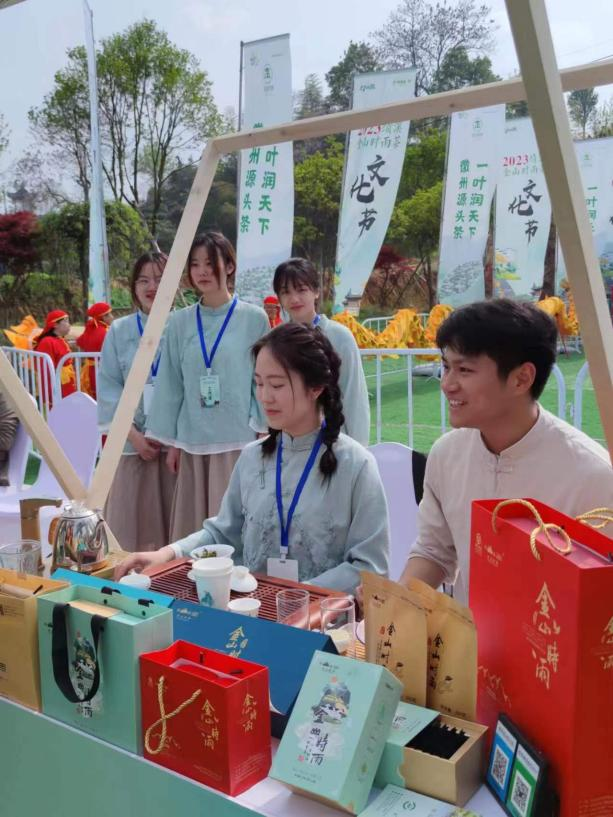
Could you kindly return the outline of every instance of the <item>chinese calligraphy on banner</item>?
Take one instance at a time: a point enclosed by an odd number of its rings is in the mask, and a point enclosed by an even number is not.
[[[410,122],[403,122],[381,126],[375,126],[351,132],[346,159],[339,225],[336,265],[335,300],[340,305],[349,291],[361,295],[373,269],[387,230],[395,202],[403,164]],[[353,110],[362,109],[386,103],[407,100],[414,97],[416,69],[401,70],[363,74],[354,77]]]
[[[489,228],[491,204],[498,177],[499,155],[505,120],[505,105],[497,105],[485,108],[453,114],[451,118],[438,273],[438,301],[455,307],[484,298],[484,256]]]
[[[238,296],[260,306],[264,297],[271,293],[274,268],[291,255],[293,231],[294,195],[293,172],[293,147],[291,141],[281,144],[243,150],[241,154],[238,210],[237,259],[236,287]],[[241,122],[246,130],[292,121],[292,97],[289,34],[277,37],[245,43],[242,54],[244,77],[244,108]]]
[[[605,284],[609,288],[613,286],[613,137],[575,142],[575,148],[584,190],[586,204],[594,238],[594,242]],[[556,292],[560,291],[560,284],[566,276],[566,269],[560,245],[558,245],[556,279]]]
[[[505,129],[496,202],[494,296],[531,299],[540,292],[543,279],[544,262],[551,224],[551,204],[532,123],[529,118],[509,120]]]

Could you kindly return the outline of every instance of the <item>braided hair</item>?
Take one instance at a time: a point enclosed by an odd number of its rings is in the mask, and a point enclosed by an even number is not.
[[[252,348],[254,361],[262,349],[267,348],[289,376],[290,371],[296,372],[301,378],[306,388],[323,388],[317,400],[323,412],[325,422],[322,431],[322,441],[326,449],[320,458],[319,469],[325,478],[330,478],[336,470],[337,461],[333,448],[345,420],[343,413],[340,389],[338,384],[341,361],[328,339],[319,329],[300,324],[288,323],[277,327],[256,342]],[[279,429],[268,428],[269,436],[262,442],[262,456],[267,457],[272,455],[276,449]]]

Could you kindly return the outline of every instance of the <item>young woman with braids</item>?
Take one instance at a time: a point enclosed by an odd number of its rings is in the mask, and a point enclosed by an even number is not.
[[[281,559],[295,568],[295,578],[351,593],[359,583],[359,571],[369,570],[383,575],[387,573],[389,544],[387,509],[382,485],[373,456],[358,443],[341,432],[344,420],[338,380],[340,360],[325,335],[315,328],[289,323],[276,328],[253,345],[257,397],[269,424],[269,435],[243,449],[235,467],[218,516],[205,520],[203,529],[156,552],[136,554],[124,561],[115,572],[118,578],[133,568],[141,568],[185,555],[201,544],[225,543],[236,547],[236,558],[255,571],[275,574]]]

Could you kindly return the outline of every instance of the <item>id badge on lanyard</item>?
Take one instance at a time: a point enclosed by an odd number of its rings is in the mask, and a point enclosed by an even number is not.
[[[143,411],[146,417],[149,415],[154,393],[155,381],[159,367],[160,361],[160,353],[152,364],[150,369],[151,379],[150,383],[145,384],[142,395],[143,403]],[[142,337],[144,331],[142,321],[139,313],[137,311],[136,316],[139,335]]]
[[[200,311],[200,307],[196,306],[196,317],[198,333],[203,357],[207,373],[205,376],[201,376],[199,381],[200,403],[202,408],[212,408],[220,404],[221,393],[219,376],[211,374],[211,369],[214,357],[236,306],[238,298],[234,297],[218,334],[212,347],[210,357],[208,355]]]
[[[219,376],[208,374],[205,376],[200,377],[200,401],[202,407],[210,408],[220,404],[220,381]]]
[[[299,575],[299,566],[297,560],[288,558],[289,550],[289,532],[295,510],[309,475],[315,463],[322,441],[323,433],[321,429],[315,441],[297,486],[289,508],[286,521],[284,521],[282,490],[282,452],[283,446],[282,435],[279,435],[278,441],[276,465],[276,497],[281,535],[280,558],[267,558],[267,574],[272,577],[287,579],[293,581],[298,581]]]

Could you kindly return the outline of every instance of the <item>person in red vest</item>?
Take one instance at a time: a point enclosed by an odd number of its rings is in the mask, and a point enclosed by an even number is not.
[[[76,344],[82,352],[100,352],[105,338],[113,319],[112,308],[108,303],[98,302],[89,307],[87,311],[89,318],[82,334],[76,340]],[[96,369],[94,359],[86,357],[81,372],[81,390],[87,393],[95,400],[96,396]]]
[[[271,329],[281,324],[282,320],[280,314],[280,304],[278,299],[275,295],[271,295],[264,298],[263,307],[268,317]]]
[[[44,329],[33,342],[35,351],[47,354],[51,358],[56,369],[62,357],[71,351],[70,347],[65,339],[69,332],[71,327],[68,315],[64,310],[53,310],[47,314]],[[75,372],[73,360],[69,358],[63,364],[61,374],[61,387],[62,397],[66,397],[77,390]],[[42,380],[41,387],[45,400],[51,406],[52,404],[53,384],[47,374]]]

